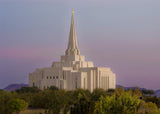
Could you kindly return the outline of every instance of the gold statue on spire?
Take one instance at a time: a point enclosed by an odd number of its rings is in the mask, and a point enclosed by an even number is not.
[[[74,12],[72,8],[72,16]]]

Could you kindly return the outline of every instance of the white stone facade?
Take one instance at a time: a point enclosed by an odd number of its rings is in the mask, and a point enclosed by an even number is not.
[[[87,61],[85,61],[85,57],[81,55],[80,56],[80,52],[78,48],[76,35],[74,23],[73,10],[72,12],[72,16],[71,23],[70,34],[69,38],[68,47],[64,56],[61,56],[61,61],[59,62],[53,62],[52,66],[47,68],[40,69],[36,69],[34,72],[29,74],[29,85],[30,87],[35,86],[41,89],[44,89],[51,86],[55,86],[61,89],[70,90],[74,90],[78,88],[81,88],[90,90],[91,92],[95,89],[98,88],[102,88],[106,90],[109,89],[115,89],[116,85],[116,75],[109,69],[111,68],[101,67],[94,67],[93,62]]]

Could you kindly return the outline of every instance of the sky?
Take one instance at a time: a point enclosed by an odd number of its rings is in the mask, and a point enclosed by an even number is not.
[[[71,20],[71,11],[73,8],[74,12],[75,24],[78,44],[81,54],[85,56],[87,61],[93,61],[95,66],[110,67],[113,72],[116,73],[116,83],[125,86],[137,86],[152,89],[160,89],[160,15],[160,0],[56,0],[0,0],[0,87],[1,89],[10,84],[17,83],[28,83],[28,74],[32,72],[37,68],[50,67],[53,61],[59,61],[61,55],[64,55],[67,47]]]

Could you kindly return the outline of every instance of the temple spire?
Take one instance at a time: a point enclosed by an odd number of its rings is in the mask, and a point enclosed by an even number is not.
[[[74,20],[74,16],[73,15],[74,13],[72,9],[71,25],[70,28],[69,40],[68,43],[68,47],[66,51],[66,55],[80,55],[80,52],[78,48],[77,41],[76,33],[75,29]]]

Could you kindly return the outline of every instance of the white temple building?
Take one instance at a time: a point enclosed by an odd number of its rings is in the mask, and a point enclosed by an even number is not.
[[[52,66],[50,67],[40,69],[36,69],[34,72],[29,74],[29,85],[30,87],[35,86],[41,89],[44,89],[51,86],[55,86],[61,89],[70,90],[74,90],[78,88],[88,89],[91,93],[94,89],[98,88],[102,88],[106,90],[109,89],[115,89],[116,85],[116,77],[115,73],[112,72],[110,68],[106,67],[94,67],[94,66],[93,62],[89,61],[85,61],[85,56],[81,55],[79,49],[78,50],[77,40],[74,22],[73,10],[72,12],[71,22],[68,46],[66,50],[65,55],[61,56],[61,60],[58,62],[53,62]]]

